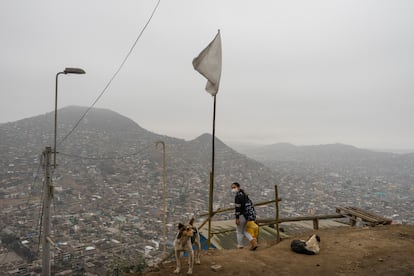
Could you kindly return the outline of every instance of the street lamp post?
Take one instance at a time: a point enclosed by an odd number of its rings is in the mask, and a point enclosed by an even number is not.
[[[65,70],[56,74],[55,89],[55,100],[54,119],[54,143],[53,152],[54,156],[53,165],[54,169],[56,169],[56,149],[57,129],[57,113],[58,85],[58,76],[61,74],[85,74],[84,70],[80,68],[65,68]]]
[[[50,155],[51,151],[50,147],[46,147],[46,150],[44,154],[46,156],[45,171],[45,182],[43,204],[43,216],[42,227],[43,231],[42,244],[43,255],[42,260],[42,275],[50,276],[50,246],[51,240],[49,236],[50,234],[50,211],[51,200],[53,196],[53,186],[51,182],[50,171]],[[56,79],[54,120],[54,142],[53,153],[54,157],[53,164],[54,169],[56,169],[56,148],[57,126],[57,107],[58,85],[58,76],[61,74],[85,74],[85,70],[78,68],[65,68],[65,70],[56,74]]]

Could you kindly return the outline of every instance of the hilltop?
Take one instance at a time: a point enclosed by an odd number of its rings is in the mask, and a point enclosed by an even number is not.
[[[194,265],[193,275],[307,275],[414,275],[414,226],[402,225],[389,225],[383,226],[356,228],[345,227],[325,229],[316,231],[321,238],[321,250],[319,255],[312,256],[296,254],[290,250],[290,241],[294,238],[282,240],[279,244],[261,244],[257,251],[252,252],[247,249],[221,250],[212,250],[202,253],[201,260],[201,265]],[[151,276],[172,275],[175,268],[175,259],[170,259],[171,261],[160,266],[158,271],[148,272],[144,275]],[[182,258],[183,271],[178,275],[186,275],[187,263]],[[294,239],[304,239],[313,232],[300,234]],[[212,264],[222,266],[221,270],[214,272],[211,268]]]
[[[132,183],[148,189],[148,194],[154,190],[160,183],[162,163],[162,149],[154,145],[159,141],[164,141],[166,146],[166,166],[168,178],[168,185],[170,190],[178,189],[182,192],[192,190],[194,186],[201,186],[208,187],[211,168],[211,148],[212,136],[208,134],[202,134],[189,141],[159,134],[148,131],[132,120],[116,112],[106,109],[92,108],[72,133],[72,131],[82,114],[86,111],[86,107],[70,106],[59,109],[57,136],[58,166],[57,172],[59,176],[83,176],[91,186],[105,181],[113,185],[118,184]],[[19,187],[24,183],[32,182],[34,172],[38,166],[39,156],[47,145],[53,145],[53,123],[54,113],[50,112],[45,114],[21,120],[0,125],[0,175],[5,179],[18,172],[18,178],[14,178],[12,182],[5,181],[4,187],[13,186]],[[216,137],[215,165],[215,176],[217,185],[216,196],[222,198],[230,194],[228,186],[231,181],[243,179],[251,184],[258,197],[260,193],[259,188],[272,188],[276,178],[273,172],[264,165],[237,152]],[[208,188],[200,189],[200,193],[207,192]],[[200,200],[199,196],[192,194],[195,199]],[[187,198],[188,202],[193,198]]]

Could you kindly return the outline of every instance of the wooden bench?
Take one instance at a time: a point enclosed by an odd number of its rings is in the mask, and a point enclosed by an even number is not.
[[[355,226],[358,218],[365,224],[372,226],[379,225],[384,225],[391,224],[392,220],[375,214],[359,208],[357,207],[336,207],[336,213],[337,213],[341,214],[350,218],[350,222],[351,226]]]

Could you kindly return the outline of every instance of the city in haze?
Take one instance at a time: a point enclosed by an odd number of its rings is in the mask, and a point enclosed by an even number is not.
[[[73,132],[75,123],[87,107],[71,106],[59,109],[57,167],[52,170],[53,197],[51,201],[50,216],[51,231],[49,236],[55,244],[52,250],[53,273],[69,271],[76,273],[86,271],[95,275],[102,275],[117,265],[117,258],[121,258],[125,264],[141,264],[140,256],[145,256],[145,263],[159,262],[163,255],[163,243],[170,251],[178,224],[194,216],[198,225],[203,222],[208,209],[212,135],[205,133],[189,141],[148,131],[129,118],[108,109],[92,108]],[[318,216],[334,214],[337,207],[356,206],[398,224],[413,225],[413,171],[414,157],[412,153],[404,154],[377,152],[342,144],[303,146],[281,143],[247,150],[242,155],[216,137],[213,210],[228,209],[234,201],[229,184],[238,180],[256,204],[274,199],[276,185],[282,200],[279,204],[279,218],[303,217],[310,214]],[[42,221],[48,216],[44,213],[46,168],[47,157],[45,147],[53,143],[53,111],[25,119],[0,125],[0,207],[2,211],[0,221],[0,271],[8,271],[13,275],[40,270],[41,255],[39,249]],[[258,219],[275,219],[275,204],[257,206]],[[232,207],[226,212],[214,215],[213,221],[233,224],[234,215]],[[284,234],[289,235],[305,229],[283,223]],[[163,147],[156,146],[161,140],[166,146],[165,164],[163,158]],[[164,193],[163,172],[164,164],[166,169],[166,189]],[[234,232],[229,230],[229,239],[235,238]],[[166,226],[166,240],[162,230]]]

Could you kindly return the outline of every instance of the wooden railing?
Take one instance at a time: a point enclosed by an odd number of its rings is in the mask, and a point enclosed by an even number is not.
[[[359,208],[357,207],[336,207],[336,212],[350,218],[350,222],[351,226],[355,226],[358,218],[361,219],[364,224],[369,224],[367,225],[374,226],[380,224],[386,225],[387,224],[391,224],[392,220],[383,217],[367,211]]]

